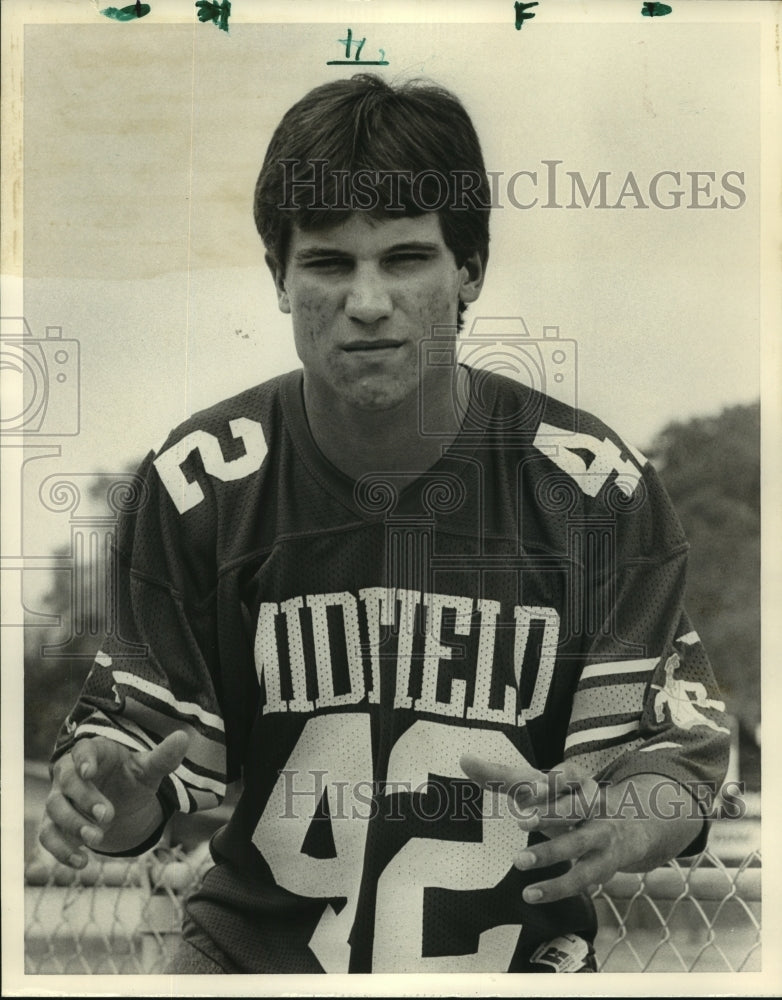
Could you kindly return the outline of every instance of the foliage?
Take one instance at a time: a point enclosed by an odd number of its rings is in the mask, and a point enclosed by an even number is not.
[[[33,617],[24,629],[24,753],[26,759],[48,760],[60,727],[73,706],[101,643],[105,630],[105,609],[95,607],[96,595],[89,567],[83,567],[83,579],[78,579],[71,545],[56,549],[52,555],[63,558],[64,568],[52,570],[50,591],[43,598],[41,612],[54,617],[52,624],[39,625]],[[140,462],[136,462],[118,474],[96,474],[84,500],[85,508],[105,501],[106,483],[132,477]],[[105,581],[97,581],[97,587],[105,586]],[[103,549],[104,539],[97,543]]]
[[[710,656],[729,711],[736,715],[744,728],[753,735],[760,722],[760,406],[758,402],[724,409],[719,415],[670,424],[660,433],[649,452],[673,501],[691,545],[687,595],[688,610]]]
[[[46,760],[50,756],[57,733],[64,719],[77,699],[79,691],[100,645],[100,637],[96,635],[76,636],[69,642],[66,655],[56,649],[56,645],[63,642],[63,633],[68,631],[67,624],[72,620],[70,573],[54,571],[52,575],[52,588],[44,599],[45,612],[59,617],[64,626],[28,624],[24,631],[24,753],[26,759]],[[68,546],[56,551],[56,556],[70,556]]]

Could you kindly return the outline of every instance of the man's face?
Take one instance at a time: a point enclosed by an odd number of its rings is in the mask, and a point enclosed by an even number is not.
[[[307,391],[322,403],[364,410],[388,410],[414,398],[419,384],[419,343],[432,336],[432,325],[456,325],[458,301],[473,302],[480,292],[484,272],[477,254],[461,268],[444,242],[437,214],[379,220],[356,213],[335,226],[310,232],[294,227],[284,276],[274,275],[280,309],[292,316],[296,349],[304,368]]]

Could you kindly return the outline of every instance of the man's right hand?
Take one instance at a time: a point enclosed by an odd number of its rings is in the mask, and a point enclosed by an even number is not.
[[[97,736],[80,739],[70,751],[54,764],[52,788],[46,802],[46,813],[39,836],[41,844],[59,861],[73,868],[82,868],[87,863],[86,846],[111,854],[130,851],[150,837],[163,821],[163,812],[156,794],[163,779],[177,768],[185,756],[189,741],[186,733],[177,730],[150,751],[136,751],[105,737]]]

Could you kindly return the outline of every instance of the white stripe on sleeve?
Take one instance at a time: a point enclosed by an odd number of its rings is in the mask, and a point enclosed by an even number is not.
[[[221,717],[205,710],[195,703],[178,701],[168,689],[124,671],[115,671],[113,675],[116,682],[147,694],[172,707],[179,715],[196,717],[206,725],[218,730],[224,733],[224,723]]]
[[[574,746],[595,741],[605,741],[640,730],[638,720],[628,723],[605,727],[600,727],[569,734],[564,745],[566,751]]]

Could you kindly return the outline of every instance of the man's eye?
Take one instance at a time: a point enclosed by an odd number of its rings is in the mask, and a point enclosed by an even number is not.
[[[318,258],[307,262],[305,266],[309,269],[322,270],[329,270],[346,269],[350,267],[351,263],[348,259],[342,258]]]

